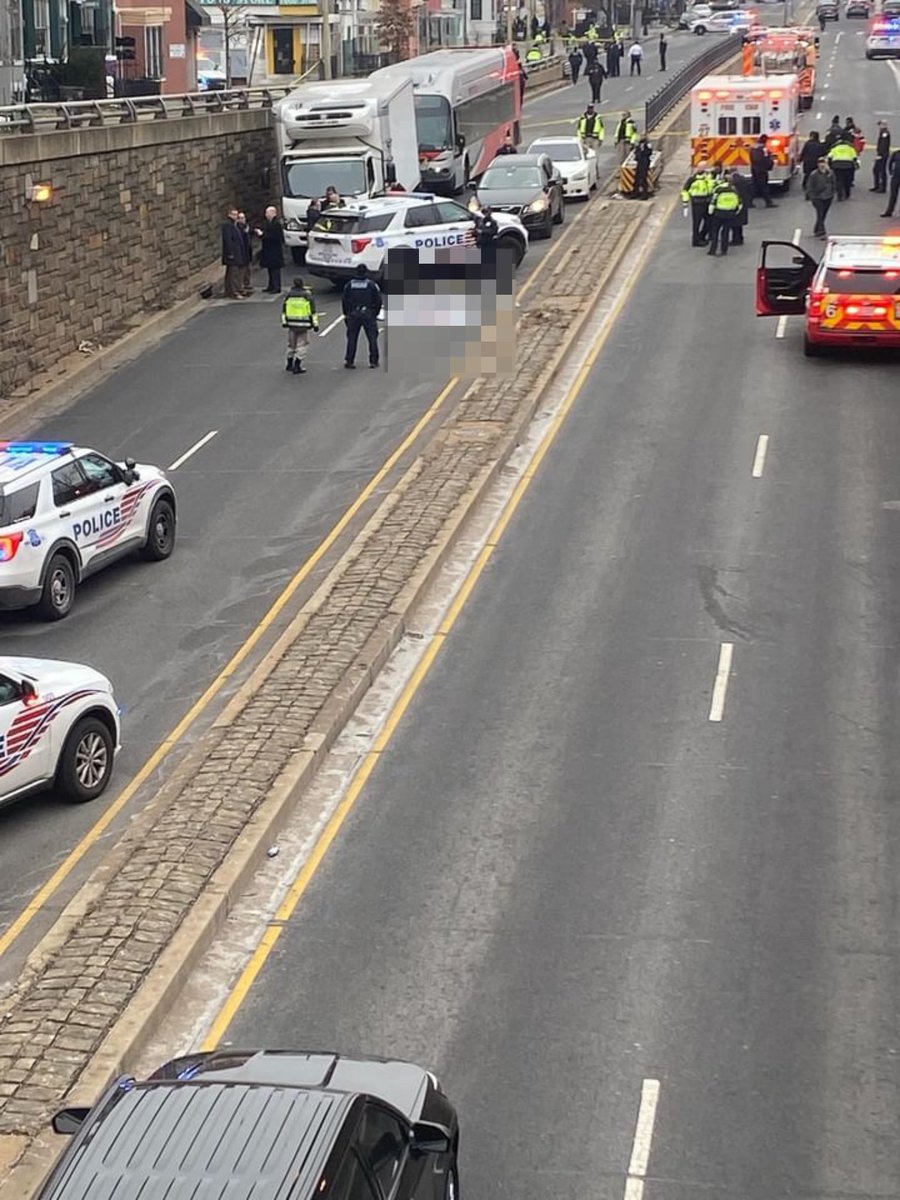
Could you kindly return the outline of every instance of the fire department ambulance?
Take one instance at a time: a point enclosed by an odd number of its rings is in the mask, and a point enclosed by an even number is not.
[[[780,29],[771,31],[757,41],[753,47],[752,70],[744,73],[767,77],[797,74],[799,82],[799,108],[808,110],[812,107],[815,91],[815,67],[816,53],[814,41],[803,36],[799,30]]]
[[[735,75],[706,77],[691,91],[691,127],[692,165],[695,169],[703,162],[724,167],[747,167],[750,152],[762,133],[768,136],[767,148],[775,162],[769,180],[787,189],[797,168],[800,146],[798,125],[800,93],[798,75],[792,74],[772,77]]]

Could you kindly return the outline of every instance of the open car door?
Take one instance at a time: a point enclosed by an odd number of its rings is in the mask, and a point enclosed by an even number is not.
[[[806,295],[819,264],[800,247],[793,243],[778,241],[763,241],[756,280],[756,311],[758,316],[803,315],[805,310]]]

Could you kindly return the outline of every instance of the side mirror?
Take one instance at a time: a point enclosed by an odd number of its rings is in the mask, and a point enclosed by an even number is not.
[[[136,470],[136,464],[134,458],[126,458],[124,462],[124,466],[122,471],[123,481],[127,484],[135,482],[139,477],[138,473]]]
[[[55,1133],[62,1135],[72,1135],[78,1132],[90,1113],[90,1107],[73,1107],[60,1110],[55,1114],[52,1120],[52,1127]]]
[[[458,150],[461,151],[465,148],[466,144],[466,140],[464,135],[461,134],[457,135],[456,144]]]
[[[23,679],[20,685],[21,697],[26,704],[35,702],[38,698],[38,691],[34,683],[28,679]]]
[[[429,1122],[419,1122],[414,1125],[412,1131],[412,1139],[413,1149],[420,1154],[445,1154],[450,1152],[451,1146],[451,1139],[449,1131],[445,1127]]]

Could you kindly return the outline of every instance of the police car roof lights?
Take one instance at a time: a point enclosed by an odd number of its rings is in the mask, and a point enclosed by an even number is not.
[[[57,441],[32,441],[28,442],[0,441],[0,453],[36,455],[38,454],[59,455],[71,452],[74,443]]]

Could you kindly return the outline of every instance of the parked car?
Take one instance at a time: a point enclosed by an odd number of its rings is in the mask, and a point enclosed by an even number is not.
[[[871,6],[868,0],[848,0],[845,9],[845,18],[860,18],[868,19],[871,12]]]
[[[526,229],[539,237],[549,238],[552,234],[552,226],[562,224],[564,219],[564,192],[562,175],[546,153],[496,157],[482,176],[469,205],[473,212],[488,206],[495,212],[518,217]]]
[[[598,186],[599,175],[596,151],[585,146],[578,137],[570,136],[541,138],[530,144],[527,154],[548,154],[555,168],[560,172],[563,182],[564,198],[589,198],[591,192]]]
[[[709,18],[713,13],[711,6],[705,3],[700,3],[688,8],[681,14],[678,25],[680,29],[688,29],[693,21],[702,18]]]
[[[837,0],[819,0],[816,9],[817,18],[822,18],[835,21],[839,20],[839,8]]]

